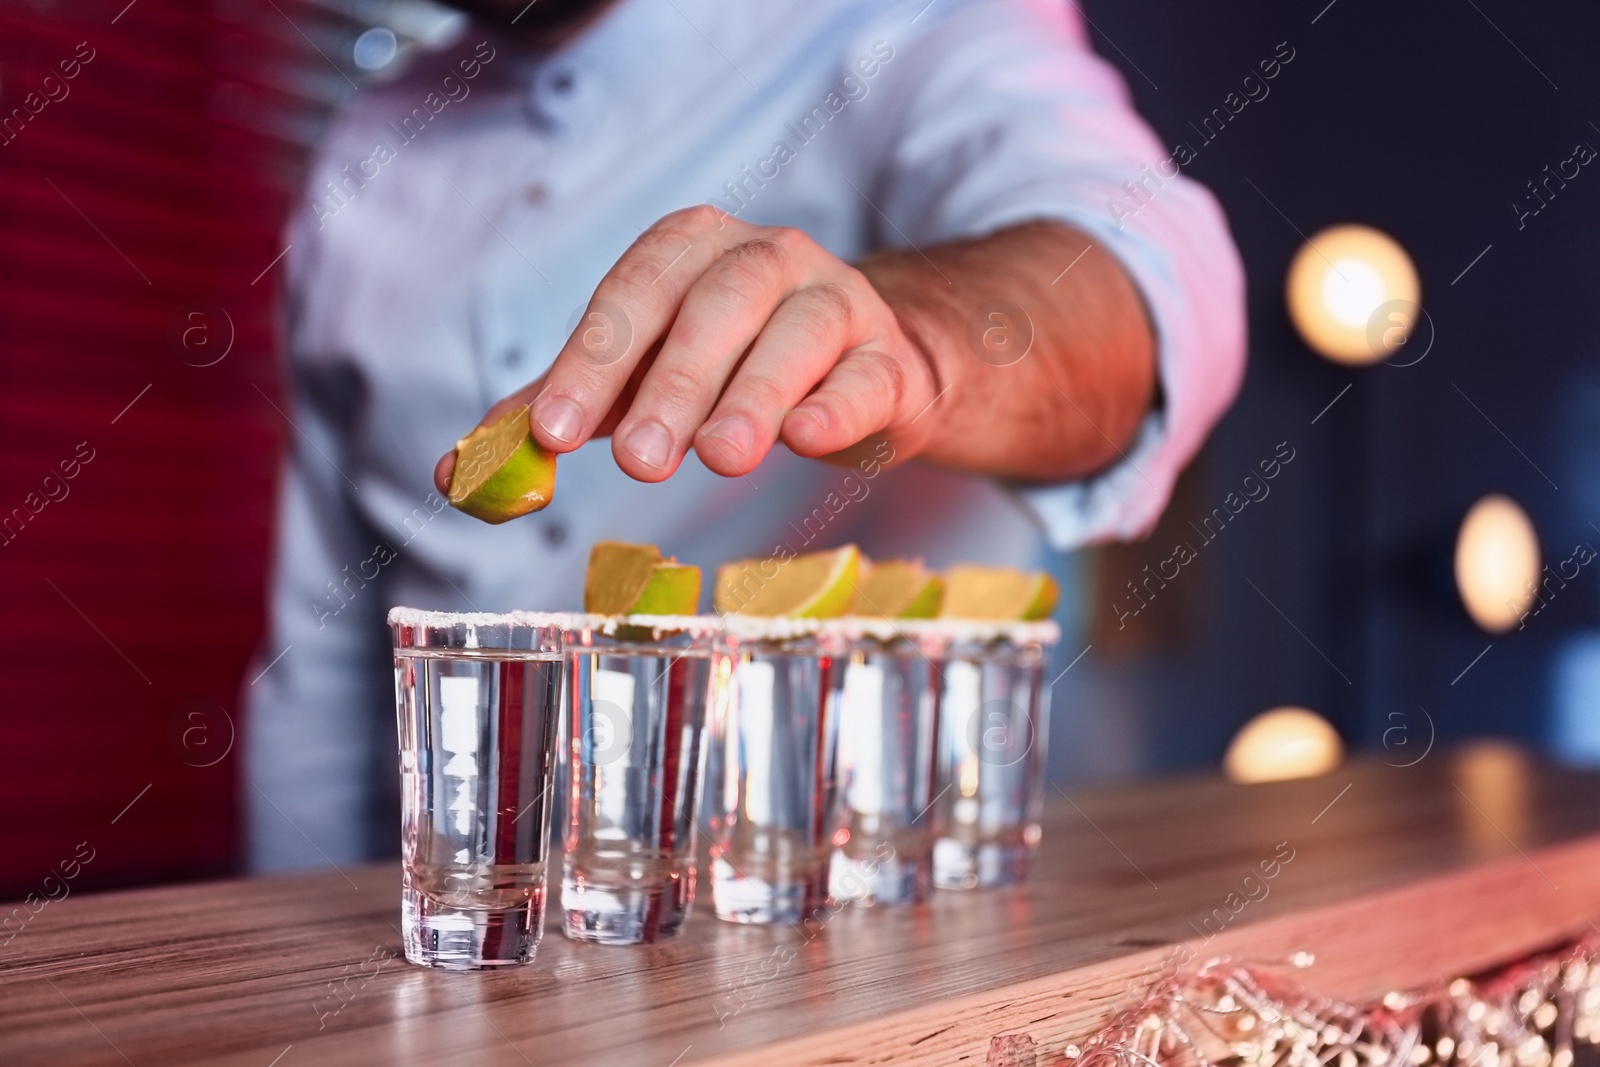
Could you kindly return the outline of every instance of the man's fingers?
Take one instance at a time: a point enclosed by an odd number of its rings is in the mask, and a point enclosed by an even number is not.
[[[840,286],[825,284],[801,289],[778,306],[695,439],[695,448],[703,463],[714,472],[727,476],[743,475],[759,464],[776,441],[785,415],[806,396],[837,359],[838,353],[848,345],[853,325],[852,300]]]
[[[874,433],[914,419],[917,410],[911,404],[923,405],[934,397],[930,371],[914,358],[892,355],[879,348],[865,347],[847,352],[818,388],[782,420],[781,438],[796,454],[816,458],[846,449]]]
[[[706,206],[672,213],[650,228],[608,271],[546,376],[495,405],[483,420],[489,422],[516,405],[526,405],[533,439],[552,452],[570,452],[597,435],[613,432],[613,453],[621,469],[636,479],[655,482],[670,477],[692,446],[710,469],[725,475],[744,474],[759,463],[779,437],[800,455],[819,456],[841,451],[882,430],[913,422],[907,410],[933,399],[932,373],[891,326],[884,333],[881,302],[865,277],[835,260],[796,229],[752,227]],[[448,455],[435,466],[435,482],[445,492],[455,465]]]
[[[667,330],[692,284],[725,250],[753,227],[725,217],[707,204],[672,213],[653,225],[628,249],[601,281],[574,331],[558,355],[532,408],[533,433],[541,445],[555,452],[572,451],[591,437],[648,351]]]
[[[442,456],[436,464],[434,474],[434,482],[441,495],[448,496],[450,482],[455,463],[455,453],[453,449]]]
[[[646,372],[630,409],[615,431],[612,448],[619,466],[631,476],[648,482],[663,479],[675,470],[747,349],[768,328],[769,317],[798,284],[803,268],[798,242],[779,236],[759,238],[730,247],[710,266],[687,293],[659,353]]]

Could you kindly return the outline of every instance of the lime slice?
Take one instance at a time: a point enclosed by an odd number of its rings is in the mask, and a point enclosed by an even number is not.
[[[613,615],[647,614],[656,615],[693,615],[698,608],[701,580],[699,568],[664,557],[656,546],[600,541],[591,550],[585,586],[585,610],[596,614]]]
[[[859,582],[850,614],[889,618],[931,618],[938,615],[944,592],[944,582],[939,576],[928,573],[919,560],[890,560],[864,565],[864,574]]]
[[[527,406],[508,412],[492,424],[478,427],[457,443],[448,496],[450,505],[485,522],[496,524],[547,507],[554,495],[557,457],[537,445],[528,433]]]
[[[1059,588],[1053,578],[1041,572],[1027,573],[1006,568],[965,565],[951,568],[945,574],[945,593],[940,615],[952,618],[1007,620],[1034,620],[1046,618],[1052,613],[1059,597]]]
[[[697,566],[667,562],[659,565],[652,571],[646,584],[626,613],[641,615],[694,615],[698,610],[701,587],[701,571]]]
[[[657,547],[606,541],[595,544],[591,550],[586,577],[584,603],[586,611],[599,614],[624,614],[645,588],[655,567],[665,559]]]
[[[847,614],[854,599],[862,559],[855,545],[847,545],[839,549],[798,555],[784,561],[751,559],[735,561],[718,568],[714,607],[721,614],[739,613],[767,617],[833,618]]]

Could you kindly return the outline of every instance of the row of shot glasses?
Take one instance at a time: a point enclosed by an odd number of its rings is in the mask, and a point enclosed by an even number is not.
[[[460,969],[530,962],[542,931],[553,822],[564,854],[559,900],[564,933],[579,941],[634,945],[673,936],[687,918],[697,889],[697,831],[707,831],[712,904],[717,918],[736,923],[803,923],[831,904],[915,905],[932,890],[1012,885],[1025,877],[1038,840],[1049,704],[1043,668],[1059,633],[1052,622],[633,616],[446,613],[397,608],[392,613],[402,781],[403,927],[406,956],[414,963]]]

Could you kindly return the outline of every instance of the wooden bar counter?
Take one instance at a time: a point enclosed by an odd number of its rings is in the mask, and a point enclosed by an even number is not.
[[[741,927],[715,921],[704,901],[677,941],[631,949],[572,944],[559,933],[555,904],[535,964],[496,972],[448,973],[412,967],[399,958],[397,866],[73,896],[43,908],[0,952],[0,1064],[219,1064],[284,1067],[312,1064],[764,1064],[988,1064],[993,1037],[1027,1034],[1043,1066],[1094,1031],[1186,942],[1198,961],[1221,956],[1272,963],[1308,951],[1317,961],[1293,979],[1320,993],[1361,1001],[1508,961],[1586,931],[1600,911],[1600,777],[1548,768],[1502,748],[1432,754],[1410,768],[1358,761],[1324,778],[1244,788],[1205,778],[1052,795],[1038,867],[1029,885],[1015,890],[940,893],[918,909],[841,909],[812,933],[796,927]]]

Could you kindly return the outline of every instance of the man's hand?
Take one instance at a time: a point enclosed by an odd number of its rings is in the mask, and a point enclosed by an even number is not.
[[[801,456],[824,457],[878,436],[891,442],[899,459],[915,456],[951,468],[1022,480],[1051,481],[1081,476],[1115,461],[1149,409],[1155,382],[1154,338],[1139,293],[1116,260],[1081,232],[1055,222],[1024,223],[980,238],[875,254],[856,267],[843,263],[797,230],[753,226],[705,206],[669,214],[639,238],[602,280],[576,329],[545,376],[495,405],[484,419],[489,422],[512,406],[530,406],[531,431],[544,448],[563,453],[608,433],[619,467],[639,481],[664,481],[693,447],[708,468],[727,477],[751,471],[779,440]],[[448,485],[453,457],[447,454],[434,472],[442,492]]]
[[[863,273],[830,254],[797,229],[753,226],[703,205],[671,213],[644,233],[601,280],[577,328],[544,376],[492,408],[486,421],[513,405],[530,404],[531,430],[541,446],[566,453],[609,431],[617,464],[638,481],[656,482],[670,477],[692,447],[711,471],[732,477],[752,471],[780,438],[797,455],[823,457],[878,434],[915,453],[921,428],[912,424],[940,392],[931,364]],[[448,482],[448,458],[440,464],[440,482]]]

